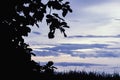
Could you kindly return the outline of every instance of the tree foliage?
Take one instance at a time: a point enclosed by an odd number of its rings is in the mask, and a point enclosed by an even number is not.
[[[3,6],[0,6],[4,8],[4,10],[1,8],[0,24],[0,25],[8,30],[8,45],[9,47],[7,56],[9,56],[9,60],[11,63],[11,65],[9,67],[13,73],[22,73],[17,75],[18,76],[22,78],[20,79],[28,78],[26,77],[31,77],[31,80],[33,80],[33,77],[34,79],[36,75],[35,74],[37,73],[38,69],[36,62],[35,62],[31,60],[31,56],[35,56],[34,52],[33,54],[31,48],[29,48],[29,45],[24,42],[23,36],[28,36],[28,33],[32,32],[29,26],[29,25],[34,26],[35,24],[38,28],[39,26],[38,24],[40,21],[41,23],[44,17],[46,20],[46,22],[49,27],[48,37],[51,39],[55,37],[54,35],[56,30],[57,29],[58,29],[63,33],[66,38],[67,36],[65,32],[65,28],[69,28],[69,27],[63,18],[62,18],[56,13],[54,13],[54,10],[61,10],[62,12],[62,17],[64,17],[66,16],[68,12],[72,12],[72,10],[70,7],[69,2],[63,2],[63,0],[47,0],[47,2],[45,3],[42,2],[42,0],[3,0],[5,1],[1,1],[2,5]],[[22,74],[25,73],[26,75]]]

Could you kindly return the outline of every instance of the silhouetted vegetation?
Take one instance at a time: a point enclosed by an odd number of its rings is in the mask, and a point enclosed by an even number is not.
[[[18,78],[22,80],[37,80],[40,69],[41,69],[37,62],[31,60],[31,56],[35,56],[34,52],[33,54],[31,48],[29,48],[29,44],[25,44],[23,36],[26,36],[26,38],[31,31],[31,28],[28,26],[32,26],[37,25],[35,26],[39,27],[38,23],[42,22],[43,18],[45,18],[50,30],[48,33],[48,38],[52,39],[53,38],[55,37],[54,34],[56,30],[57,29],[58,29],[63,33],[65,37],[67,36],[65,33],[65,28],[70,28],[62,17],[64,17],[66,16],[68,12],[72,12],[72,10],[70,7],[69,2],[63,2],[63,0],[46,0],[46,3],[43,3],[42,0],[3,0],[1,1],[0,2],[0,8],[1,12],[0,17],[0,25],[2,32],[3,32],[1,37],[3,41],[0,41],[4,44],[2,47],[6,46],[5,47],[4,55],[2,56],[6,57],[4,59],[5,67],[4,71],[7,71],[6,74],[11,75],[13,76],[8,77],[12,80],[17,80]],[[54,13],[54,10],[60,10],[62,11],[62,15],[61,17],[56,13]]]
[[[5,77],[8,77],[8,79],[13,80],[57,80],[80,80],[89,80],[93,79],[95,80],[96,78],[99,80],[99,78],[102,80],[117,80],[120,78],[117,74],[113,76],[109,75],[99,75],[91,73],[88,74],[84,72],[80,72],[58,73],[54,73],[54,69],[56,69],[57,68],[53,66],[53,62],[49,62],[44,66],[39,65],[38,63],[33,60],[31,60],[31,56],[35,56],[34,52],[33,54],[31,48],[29,48],[29,44],[26,44],[24,41],[23,35],[27,37],[29,32],[31,32],[31,28],[29,26],[35,26],[39,27],[38,23],[43,21],[42,20],[45,18],[47,23],[49,27],[48,38],[51,39],[55,37],[55,33],[56,29],[59,29],[64,36],[67,37],[66,33],[65,32],[65,28],[70,28],[62,17],[66,16],[68,12],[72,12],[72,10],[70,7],[69,2],[63,2],[63,0],[45,0],[48,2],[44,3],[43,4],[42,0],[1,0],[0,3],[0,8],[1,12],[0,17],[0,23],[1,31],[3,32],[1,38],[4,46],[0,46],[3,47],[5,46],[4,51],[4,52],[0,54],[5,54],[2,56],[4,59],[4,64],[3,73],[5,73],[5,75],[4,80],[6,80]],[[61,18],[57,13],[54,13],[54,10],[62,11],[62,16]],[[9,77],[7,76],[10,75]]]
[[[46,77],[47,76],[43,74],[45,73],[40,73],[40,78],[41,76],[42,80],[120,80],[120,75],[116,73],[112,74],[102,73],[92,72],[78,71],[80,72],[73,71],[69,71],[71,72],[64,72],[66,73],[62,72],[64,73],[60,72],[57,72],[50,76]]]

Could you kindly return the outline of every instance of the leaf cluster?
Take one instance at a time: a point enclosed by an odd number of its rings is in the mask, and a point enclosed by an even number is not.
[[[42,0],[9,0],[5,0],[5,2],[3,1],[0,2],[4,4],[1,6],[5,8],[6,9],[1,12],[3,14],[1,15],[0,16],[0,25],[8,29],[8,44],[7,44],[9,48],[8,51],[11,54],[7,54],[8,58],[9,59],[11,63],[10,67],[13,73],[24,73],[29,75],[27,76],[22,74],[19,76],[22,76],[21,79],[22,80],[23,80],[24,77],[29,78],[27,77],[31,77],[31,79],[29,80],[35,79],[35,75],[39,72],[38,65],[34,62],[32,61],[31,56],[35,56],[35,55],[32,51],[32,50],[27,43],[25,43],[23,36],[26,36],[26,38],[31,31],[31,28],[28,26],[32,26],[37,25],[35,26],[39,27],[38,22],[42,22],[44,17],[46,18],[46,21],[49,26],[50,32],[49,31],[48,36],[50,39],[54,38],[54,34],[56,29],[60,29],[61,33],[63,33],[65,37],[67,36],[65,33],[65,29],[63,28],[69,28],[69,27],[63,18],[62,18],[56,13],[51,13],[52,10],[62,10],[62,17],[64,17],[66,16],[68,12],[72,12],[72,10],[69,5],[69,2],[67,2],[63,3],[63,0],[48,0],[47,3],[43,3]],[[50,13],[48,15],[47,11],[47,8],[50,9]],[[9,72],[11,72],[10,70]],[[31,75],[33,76],[30,76]]]
[[[49,39],[50,38],[54,38],[54,34],[56,29],[58,29],[62,32],[60,33],[63,33],[66,38],[67,36],[65,32],[65,29],[63,28],[69,28],[69,27],[65,21],[63,21],[65,20],[61,18],[57,15],[59,14],[54,13],[51,15],[49,14],[45,17],[47,17],[46,21],[49,26],[50,32],[48,34]]]

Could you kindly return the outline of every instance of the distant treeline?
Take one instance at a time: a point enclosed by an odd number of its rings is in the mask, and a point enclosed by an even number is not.
[[[103,73],[92,72],[78,71],[80,72],[75,71],[71,71],[69,72],[56,72],[52,74],[42,73],[40,73],[39,77],[40,79],[38,80],[120,80],[120,75],[117,73],[112,74],[108,74],[103,72]]]

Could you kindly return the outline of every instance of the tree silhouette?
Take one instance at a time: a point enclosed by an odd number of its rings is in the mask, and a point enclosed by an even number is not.
[[[10,71],[7,72],[10,74],[12,73],[13,75],[12,79],[19,79],[17,78],[24,80],[24,79],[28,79],[32,80],[36,78],[37,77],[36,73],[37,74],[39,69],[37,64],[35,61],[31,60],[31,55],[35,56],[34,52],[33,54],[31,48],[29,48],[29,45],[24,42],[24,40],[23,36],[26,36],[26,38],[31,31],[29,25],[34,26],[35,24],[38,28],[39,27],[38,23],[42,21],[44,17],[46,20],[46,22],[49,27],[48,38],[50,39],[54,38],[55,30],[58,29],[61,31],[66,38],[67,36],[65,32],[65,28],[70,28],[62,17],[66,16],[68,12],[72,12],[72,10],[70,7],[69,2],[63,2],[63,0],[47,0],[46,3],[43,3],[42,0],[3,0],[5,1],[0,1],[0,2],[2,5],[0,6],[1,8],[0,22],[0,26],[4,28],[3,31],[9,31],[5,33],[8,33],[8,44],[5,45],[8,45],[7,51],[8,51],[5,56],[9,56],[7,57],[8,61],[9,59],[10,65],[7,65],[7,69],[8,67]],[[54,13],[54,10],[61,10],[62,12],[62,16],[61,18],[57,13]],[[15,75],[16,77],[16,78],[14,77]]]
[[[55,63],[53,61],[49,61],[46,65],[43,66],[43,71],[44,69],[45,73],[49,74],[53,74],[54,73],[54,69],[58,69],[52,65]]]

